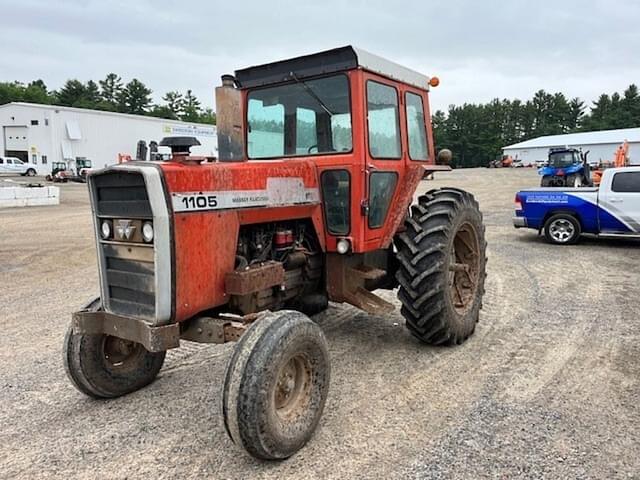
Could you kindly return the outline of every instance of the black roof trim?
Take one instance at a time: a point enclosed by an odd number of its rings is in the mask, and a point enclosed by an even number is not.
[[[351,46],[347,46],[277,62],[251,67],[235,71],[235,76],[241,88],[253,88],[293,80],[291,73],[301,79],[348,70],[358,68],[358,58],[356,52]]]

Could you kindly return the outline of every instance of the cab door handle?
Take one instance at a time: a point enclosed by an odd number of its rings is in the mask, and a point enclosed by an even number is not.
[[[621,198],[617,197],[615,198],[610,198],[610,202],[613,203],[623,203],[624,200]]]

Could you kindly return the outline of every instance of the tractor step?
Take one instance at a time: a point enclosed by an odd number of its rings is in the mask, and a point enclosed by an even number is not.
[[[364,280],[371,280],[378,281],[386,276],[386,271],[373,267],[362,264],[355,267],[349,268],[349,274],[350,274],[363,279]]]
[[[394,305],[388,302],[377,295],[369,291],[362,287],[357,287],[354,291],[348,292],[345,297],[347,302],[363,310],[368,313],[379,315],[389,313],[395,309]]]

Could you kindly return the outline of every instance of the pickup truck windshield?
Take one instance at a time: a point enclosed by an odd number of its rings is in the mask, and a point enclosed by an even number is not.
[[[553,167],[559,167],[557,168],[567,167],[575,163],[579,163],[579,159],[577,157],[574,152],[559,152],[550,154],[549,165]]]
[[[248,95],[247,121],[248,125],[247,141],[249,158],[255,159],[302,155],[311,155],[347,152],[352,150],[351,114],[348,77],[339,73],[338,75],[296,82],[251,91]]]

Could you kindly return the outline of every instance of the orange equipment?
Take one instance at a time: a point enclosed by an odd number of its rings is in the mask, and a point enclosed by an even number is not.
[[[179,347],[181,339],[215,344],[239,340],[226,370],[221,409],[226,429],[233,442],[260,459],[281,459],[292,455],[308,441],[318,424],[328,393],[330,369],[326,340],[319,326],[306,316],[327,308],[329,300],[348,303],[368,313],[384,315],[395,307],[375,290],[396,288],[408,331],[425,344],[460,344],[475,331],[484,294],[486,246],[480,206],[471,194],[456,188],[434,189],[413,199],[424,173],[451,169],[436,164],[428,92],[438,81],[351,46],[245,69],[224,76],[216,94],[219,162],[191,155],[190,148],[199,141],[193,137],[169,137],[160,143],[172,149],[170,161],[123,162],[88,176],[102,296],[76,314],[65,342],[65,364],[72,383],[82,392],[97,399],[122,396],[152,382],[163,364],[166,349]],[[166,398],[147,407],[161,409],[170,401]]]
[[[118,156],[117,163],[120,164],[132,161],[132,159],[131,155],[127,154],[119,153]]]
[[[628,154],[629,150],[629,143],[625,140],[616,150],[614,154],[614,159],[610,162],[602,163],[595,169],[591,173],[591,177],[594,185],[599,185],[601,181],[602,175],[605,169],[610,168],[617,168],[629,166],[629,158]]]

